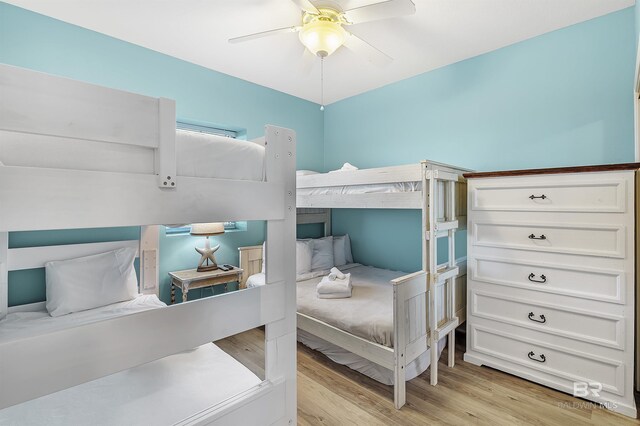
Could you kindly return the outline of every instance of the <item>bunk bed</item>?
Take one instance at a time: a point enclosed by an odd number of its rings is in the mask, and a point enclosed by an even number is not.
[[[228,145],[232,141],[176,132],[175,104],[172,100],[143,96],[0,64],[0,285],[0,424],[40,424],[46,415],[48,424],[98,423],[108,421],[130,424],[292,424],[296,423],[295,350],[295,267],[286,261],[295,255],[295,132],[267,125],[263,145]],[[229,220],[267,220],[268,269],[266,285],[170,306],[159,301],[159,224],[215,222]],[[140,262],[139,294],[134,299],[52,318],[45,302],[8,307],[8,272],[42,267],[50,262],[108,253],[132,249]],[[140,240],[19,248],[9,248],[9,233],[17,231],[94,228],[106,228],[121,226],[141,226]],[[260,379],[210,342],[265,325],[265,379]],[[256,171],[219,170],[213,176],[201,167],[203,156],[215,163],[243,164],[249,156]]]
[[[394,384],[394,402],[397,409],[406,402],[405,382],[431,366],[431,384],[437,384],[437,365],[444,341],[448,342],[448,365],[453,367],[455,356],[455,328],[466,319],[465,287],[466,259],[455,257],[455,231],[466,228],[466,184],[462,176],[466,169],[424,160],[419,164],[371,169],[333,172],[320,174],[306,172],[297,176],[297,224],[323,223],[325,237],[331,233],[331,208],[364,208],[417,209],[422,211],[422,270],[409,274],[352,264],[339,267],[346,272],[354,272],[354,287],[367,288],[365,301],[348,299],[325,301],[315,298],[315,286],[326,271],[318,271],[315,277],[301,277],[298,281],[298,339],[312,348],[321,350],[331,358],[358,370],[384,383]],[[245,271],[244,279],[250,286],[262,283],[261,272],[262,246],[241,248],[241,266]],[[444,265],[437,262],[438,238],[446,238],[448,258]]]

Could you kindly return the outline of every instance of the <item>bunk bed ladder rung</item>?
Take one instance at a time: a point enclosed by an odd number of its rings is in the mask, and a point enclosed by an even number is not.
[[[458,227],[458,221],[456,220],[447,220],[449,221],[444,221],[435,223],[434,227],[436,231],[440,232],[443,231],[448,231],[452,229],[457,229]],[[447,235],[449,234],[445,234],[443,235]]]
[[[455,328],[459,325],[459,321],[458,318],[454,318],[449,320],[440,326],[439,327],[437,331],[436,329],[437,340],[439,340],[455,330]]]
[[[459,274],[459,266],[451,266],[447,265],[446,267],[441,269],[437,272],[435,280],[436,284],[440,284],[448,280],[453,279]]]

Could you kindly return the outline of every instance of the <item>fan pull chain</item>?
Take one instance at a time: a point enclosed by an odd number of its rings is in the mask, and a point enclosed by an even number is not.
[[[324,56],[321,56],[321,103],[320,110],[324,112]]]

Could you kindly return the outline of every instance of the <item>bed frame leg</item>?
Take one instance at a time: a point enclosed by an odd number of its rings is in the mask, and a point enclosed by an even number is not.
[[[394,404],[396,409],[399,409],[406,404],[406,377],[404,368],[404,364],[405,363],[401,362],[396,364],[396,369],[394,373]]]
[[[455,330],[452,330],[448,335],[448,367],[454,367],[455,363]]]
[[[433,339],[430,350],[431,350],[430,357],[431,355],[430,368],[430,384],[433,386],[437,385],[438,381],[438,340]],[[432,333],[436,331],[434,330]]]

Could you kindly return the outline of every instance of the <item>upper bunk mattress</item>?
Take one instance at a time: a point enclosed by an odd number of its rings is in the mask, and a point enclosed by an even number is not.
[[[132,173],[153,174],[155,169],[154,150],[137,146],[69,139],[34,134],[0,131],[0,165],[98,171]],[[185,130],[176,130],[176,163],[178,176],[260,181],[264,180],[264,172],[265,147],[257,143],[209,134]]]
[[[421,191],[422,186],[421,182],[414,181],[416,182],[404,182],[356,185],[325,187],[303,188],[297,188],[297,195],[305,196],[334,195],[338,194],[343,195],[365,194],[376,193],[400,193]]]

